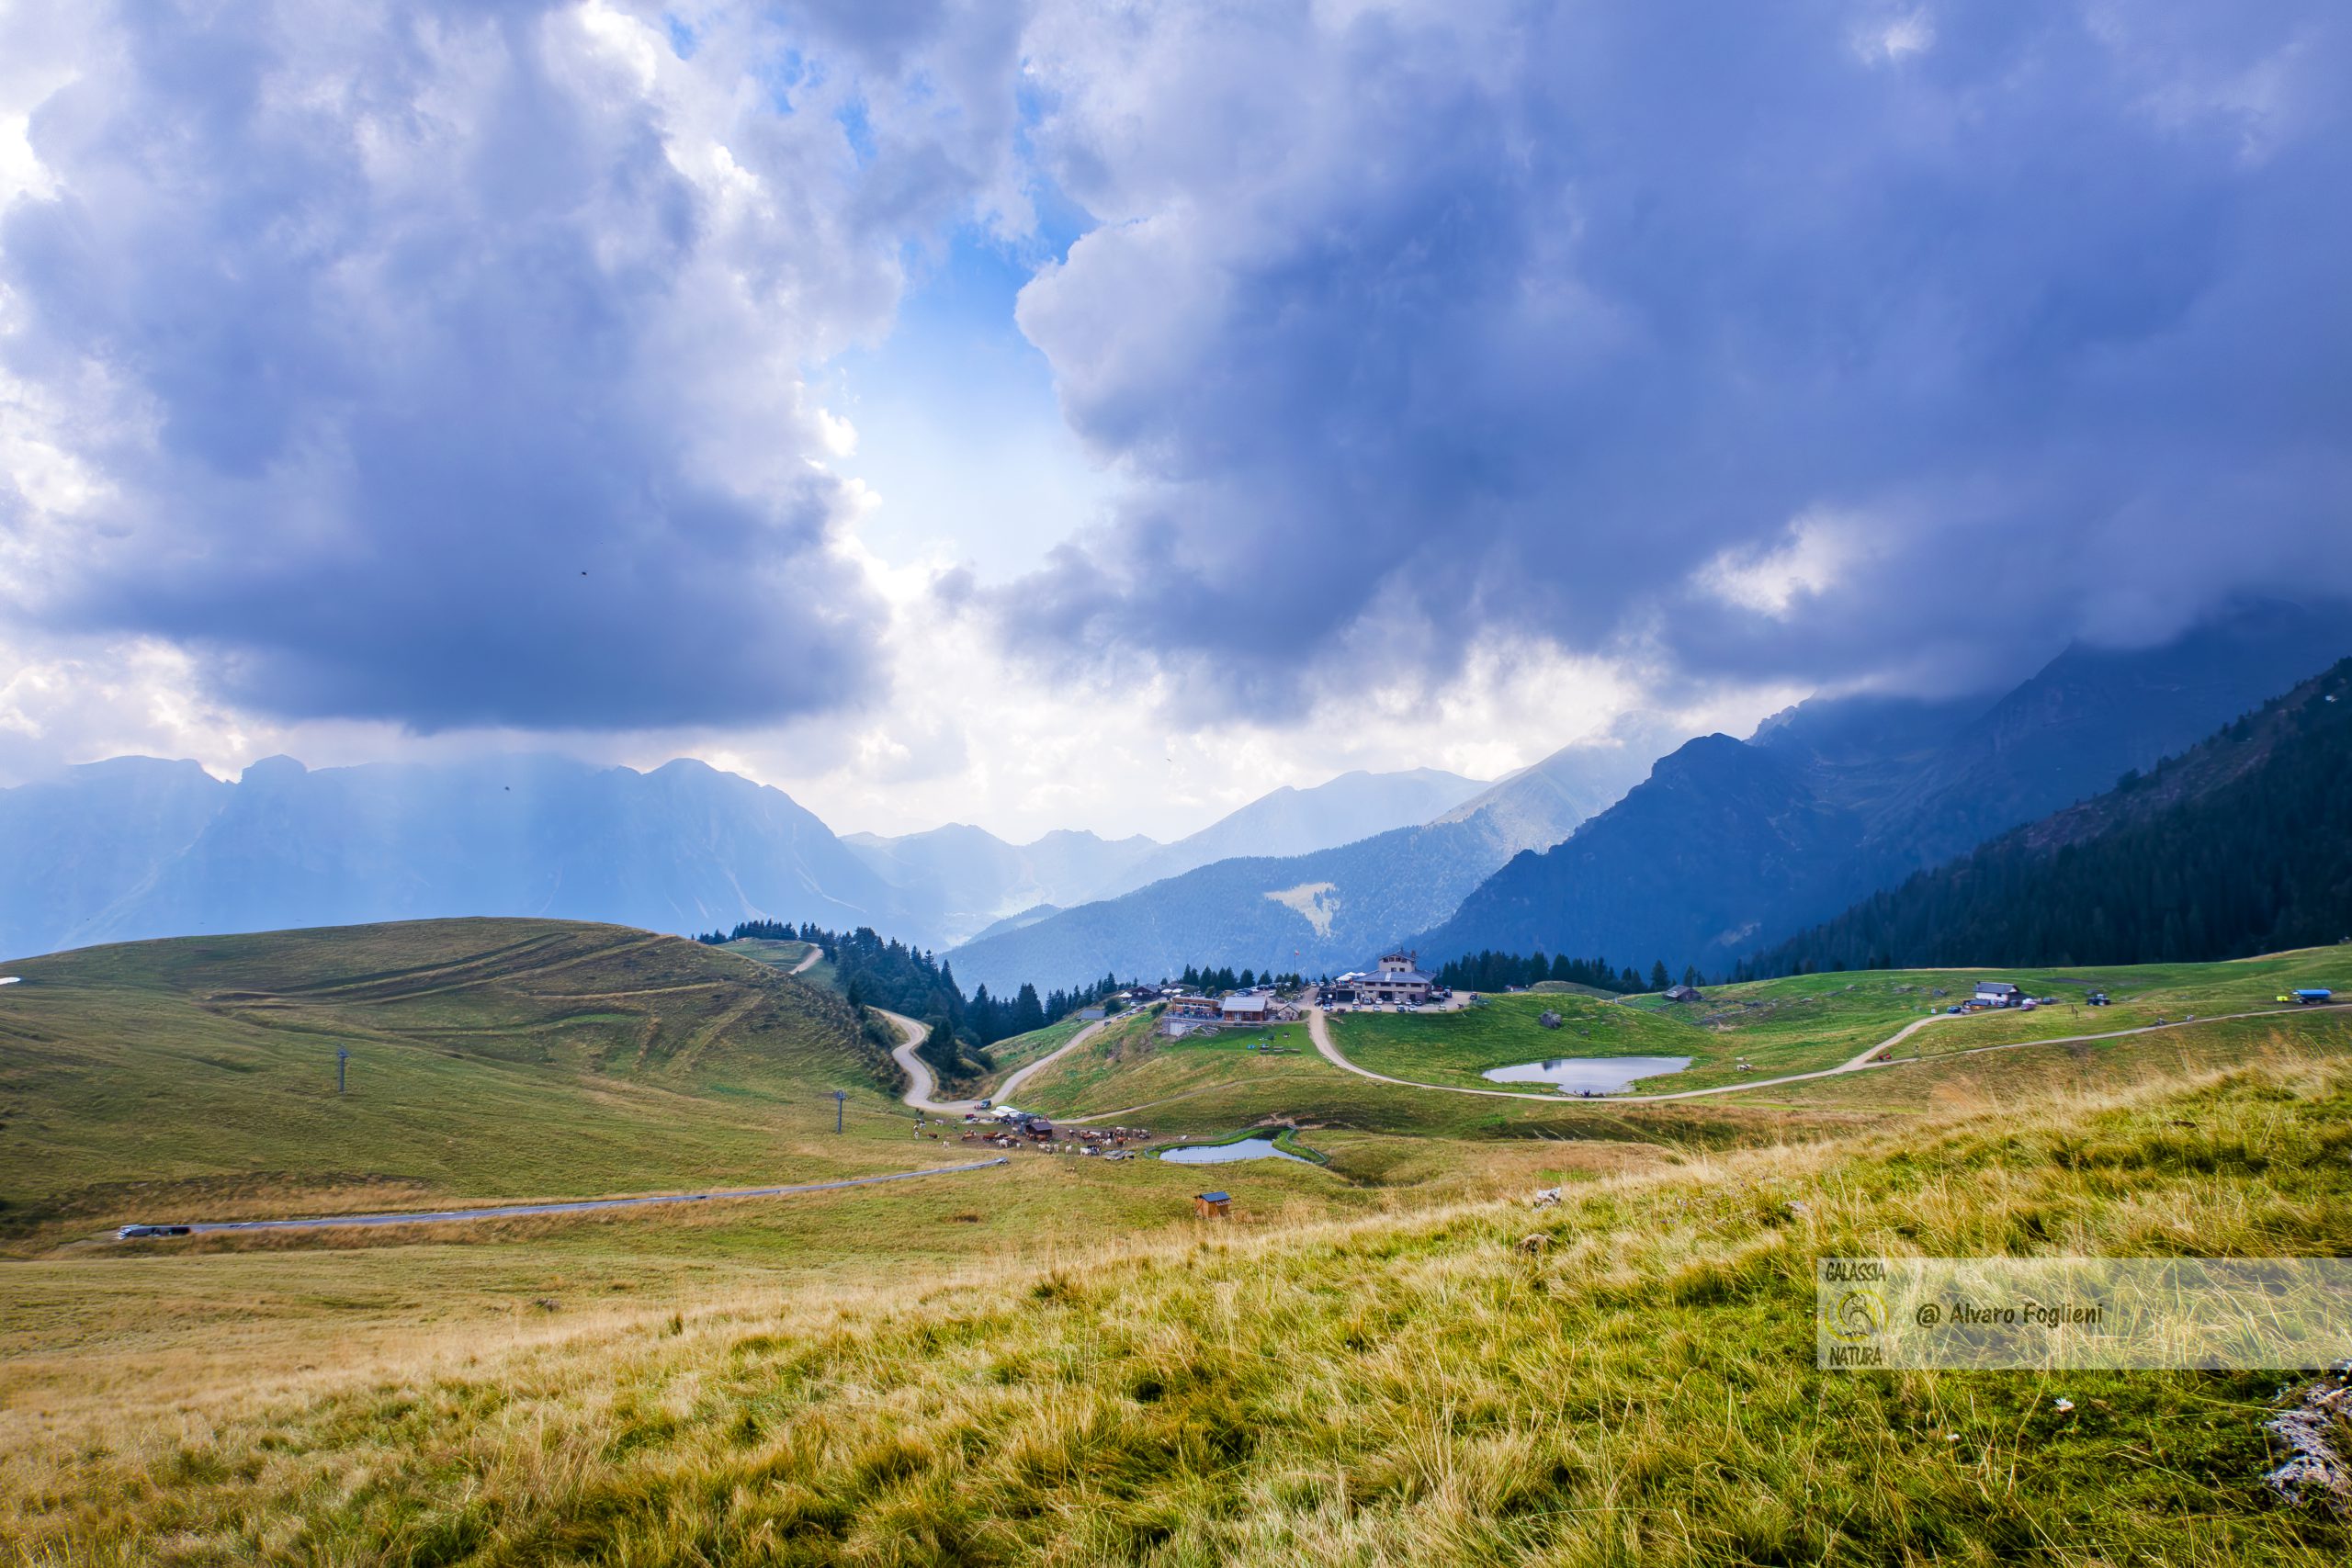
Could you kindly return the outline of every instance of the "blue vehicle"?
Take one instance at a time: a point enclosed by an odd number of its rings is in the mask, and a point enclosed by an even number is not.
[[[2292,993],[2294,1000],[2300,1004],[2308,1005],[2325,1003],[2332,1000],[2333,993],[2331,989],[2323,987],[2298,988]]]

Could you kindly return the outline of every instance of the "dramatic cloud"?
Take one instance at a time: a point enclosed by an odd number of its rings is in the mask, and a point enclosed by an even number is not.
[[[2351,15],[2320,0],[2239,7],[2187,0],[1800,0],[1781,6],[1450,0],[453,0],[0,4],[0,779],[119,749],[192,754],[230,771],[267,749],[328,761],[512,743],[654,762],[681,749],[734,761],[856,822],[904,829],[941,816],[1178,831],[1265,788],[1359,765],[1498,773],[1640,712],[1732,728],[1819,685],[1951,689],[2018,672],[2068,637],[2157,638],[2234,594],[2352,592]]]
[[[1210,706],[1279,705],[1350,681],[1443,671],[1498,638],[1645,652],[1690,674],[1958,685],[2047,653],[2064,637],[2157,637],[2234,592],[2352,590],[2352,17],[2332,4],[1687,5],[1300,4],[1066,8],[1032,29],[1031,68],[1047,107],[1035,141],[1062,186],[1102,220],[1022,295],[1020,322],[1053,362],[1069,419],[1135,481],[1115,521],[995,599],[1056,663],[1175,670]]]
[[[906,248],[1010,191],[1015,28],[906,6],[886,39],[863,7],[625,10],[596,4],[137,4],[6,16],[16,87],[49,73],[16,144],[0,123],[0,166],[19,188],[0,217],[0,372],[16,414],[0,513],[11,606],[22,621],[62,634],[130,634],[186,648],[217,694],[267,715],[390,719],[413,728],[611,728],[763,720],[834,704],[864,688],[886,613],[839,545],[855,499],[824,467],[848,434],[805,393],[804,366],[888,327]]]

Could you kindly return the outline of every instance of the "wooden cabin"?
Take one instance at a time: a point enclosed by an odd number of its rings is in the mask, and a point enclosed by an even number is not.
[[[1213,1218],[1226,1217],[1229,1215],[1230,1198],[1228,1193],[1220,1190],[1195,1195],[1194,1200],[1196,1213],[1199,1217]]]

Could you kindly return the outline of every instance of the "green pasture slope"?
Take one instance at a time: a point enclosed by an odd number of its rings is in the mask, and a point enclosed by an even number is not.
[[[779,941],[753,938],[743,938],[718,945],[718,950],[741,956],[790,973],[796,970],[808,954],[813,944],[796,941]],[[835,987],[835,970],[830,959],[821,957],[797,976],[810,985],[821,987]]]
[[[618,927],[527,919],[463,919],[139,942],[20,960],[6,966],[22,981],[0,990],[0,1220],[6,1234],[141,1217],[254,1217],[326,1201],[337,1209],[662,1190],[774,1176],[780,1139],[831,1123],[831,1089],[854,1089],[853,1110],[880,1111],[896,1081],[881,1055],[859,1042],[841,999],[770,968],[679,939]],[[349,1050],[349,1093],[335,1095],[337,1050]]]
[[[1942,1055],[1991,1045],[2114,1032],[2154,1023],[2276,1009],[2279,993],[2319,985],[2352,998],[2352,946],[2338,945],[2221,963],[2062,969],[1886,970],[1829,973],[1705,988],[1702,1003],[1675,1003],[1652,994],[1612,1001],[1557,993],[1491,996],[1485,1005],[1449,1014],[1351,1013],[1332,1017],[1333,1038],[1349,1059],[1372,1071],[1433,1084],[1493,1088],[1478,1075],[1490,1068],[1555,1056],[1689,1055],[1690,1069],[1637,1084],[1635,1092],[1693,1089],[1835,1067],[1914,1022],[1935,1018],[1890,1054],[1898,1057]],[[2031,995],[2061,998],[2043,1008],[1946,1017],[1942,1010],[1968,998],[1980,979],[2010,980]],[[2082,1000],[2094,991],[2106,991],[2114,1005],[2094,1008]],[[1561,1029],[1541,1027],[1546,1010],[1561,1015]]]
[[[982,1081],[978,1092],[985,1096],[1012,1072],[1057,1050],[1089,1024],[1073,1015],[1036,1030],[1001,1039],[986,1047],[996,1069]]]

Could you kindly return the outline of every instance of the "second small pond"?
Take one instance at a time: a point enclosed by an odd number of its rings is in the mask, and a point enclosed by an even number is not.
[[[1615,1094],[1640,1079],[1679,1072],[1690,1066],[1690,1057],[1643,1056],[1555,1058],[1487,1070],[1480,1076],[1496,1083],[1550,1083],[1569,1093]]]
[[[1314,1163],[1278,1148],[1272,1138],[1254,1137],[1223,1144],[1173,1148],[1163,1151],[1159,1157],[1168,1162],[1184,1165],[1205,1165],[1269,1158],[1294,1160],[1302,1163]]]

